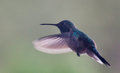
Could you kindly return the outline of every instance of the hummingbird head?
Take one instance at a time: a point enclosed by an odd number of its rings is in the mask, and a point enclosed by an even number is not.
[[[75,29],[74,24],[68,20],[64,20],[56,24],[40,24],[43,25],[50,25],[57,26],[61,32],[62,33],[66,32],[70,32],[71,28],[72,30]]]

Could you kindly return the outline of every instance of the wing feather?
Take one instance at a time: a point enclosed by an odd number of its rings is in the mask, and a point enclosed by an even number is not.
[[[71,52],[72,51],[69,47],[67,42],[70,41],[69,38],[69,34],[67,33],[63,33],[65,34],[59,34],[47,36],[34,41],[33,42],[34,47],[38,50],[46,53],[53,54],[57,54]]]

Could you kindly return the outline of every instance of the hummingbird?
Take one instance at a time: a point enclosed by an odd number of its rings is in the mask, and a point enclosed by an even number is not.
[[[39,24],[42,25],[50,25],[58,27],[58,28],[60,31],[60,33],[58,34],[51,35],[43,37],[34,41],[33,42],[34,47],[39,51],[46,53],[53,54],[59,54],[63,53],[72,52],[72,51],[76,53],[77,56],[79,56],[83,54],[87,54],[89,56],[94,59],[101,64],[105,64],[106,66],[110,66],[110,65],[99,53],[96,48],[96,45],[94,41],[83,32],[77,29],[71,21],[67,20],[64,20],[56,24],[44,23],[46,24]]]

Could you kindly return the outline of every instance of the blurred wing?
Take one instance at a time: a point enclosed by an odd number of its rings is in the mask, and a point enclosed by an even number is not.
[[[60,34],[52,35],[41,38],[38,40],[33,41],[34,47],[38,50],[46,53],[53,54],[57,54],[71,52],[72,51],[68,46],[67,42],[69,41],[69,34],[65,34],[67,33],[63,34]]]

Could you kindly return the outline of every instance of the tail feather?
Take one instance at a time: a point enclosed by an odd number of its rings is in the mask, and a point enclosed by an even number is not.
[[[94,54],[102,61],[105,65],[110,66],[110,65],[100,54],[95,52]]]
[[[98,50],[91,50],[91,54],[89,50],[88,55],[95,59],[97,61],[102,64],[105,64],[107,66],[111,66],[101,55],[96,51]]]

